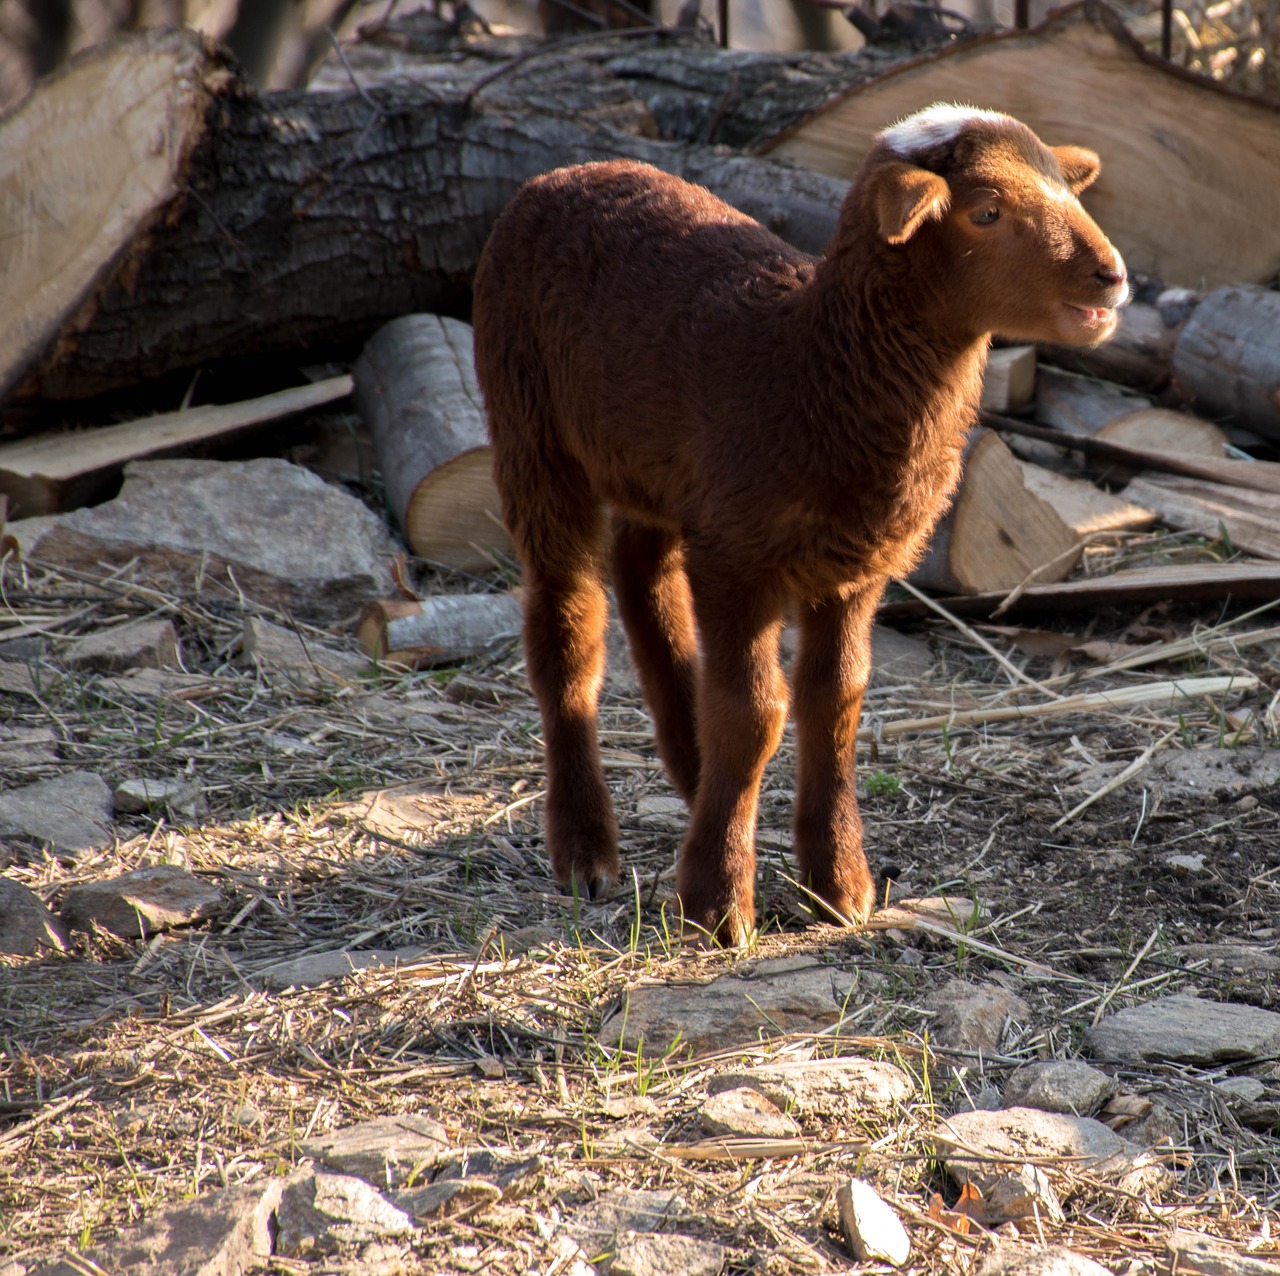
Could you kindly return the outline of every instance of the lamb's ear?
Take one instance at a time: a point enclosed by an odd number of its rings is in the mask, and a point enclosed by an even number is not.
[[[879,166],[872,174],[872,194],[882,237],[890,244],[899,245],[908,241],[924,221],[943,217],[950,203],[950,190],[946,181],[938,175],[906,162],[895,161]]]
[[[1065,182],[1073,194],[1078,195],[1090,186],[1099,175],[1101,164],[1099,156],[1093,151],[1086,148],[1075,146],[1061,146],[1051,148],[1057,160]]]

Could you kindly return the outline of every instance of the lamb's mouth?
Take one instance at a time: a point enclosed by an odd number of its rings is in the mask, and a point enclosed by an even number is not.
[[[1115,308],[1092,308],[1073,305],[1068,302],[1068,308],[1080,315],[1085,322],[1090,325],[1100,325],[1115,316]]]

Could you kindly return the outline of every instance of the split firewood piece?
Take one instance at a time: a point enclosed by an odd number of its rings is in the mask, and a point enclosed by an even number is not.
[[[1123,497],[1112,495],[1086,480],[1067,476],[1036,465],[1023,465],[1023,475],[1027,490],[1047,503],[1078,540],[1103,531],[1144,530],[1156,521],[1155,512],[1135,499],[1126,491]]]
[[[982,391],[981,407],[985,410],[1007,413],[1020,411],[1033,401],[1036,391],[1037,362],[1035,346],[1023,345],[990,350]]]
[[[1132,480],[1125,494],[1157,511],[1163,522],[1175,528],[1214,538],[1225,534],[1236,548],[1270,559],[1280,559],[1280,504],[1274,495],[1192,479],[1164,475],[1146,474]]]
[[[368,343],[354,371],[356,405],[370,432],[392,510],[413,553],[419,557],[466,571],[487,571],[497,565],[496,553],[509,557],[514,550],[501,521],[500,501],[492,477],[484,408],[475,376],[470,325],[435,315],[407,315],[382,327]]]
[[[1268,438],[1280,441],[1280,294],[1260,287],[1239,285],[1220,288],[1204,296],[1178,335],[1171,359],[1179,387],[1190,394],[1199,411],[1214,416],[1226,416]]]
[[[523,616],[518,592],[498,594],[442,595],[420,601],[397,599],[379,600],[366,605],[357,626],[357,639],[362,649],[379,662],[399,664],[413,669],[460,663],[519,636]]]
[[[1041,424],[1074,434],[1094,436],[1112,421],[1150,406],[1150,399],[1113,383],[1090,376],[1068,371],[1049,364],[1044,364],[1038,369],[1034,419]]]
[[[239,403],[203,406],[75,433],[51,433],[0,445],[0,492],[8,495],[15,518],[55,513],[103,498],[129,461],[177,454],[189,447],[225,438],[249,427],[321,407],[350,394],[352,377],[344,375]]]
[[[1065,579],[1080,557],[1079,537],[1049,501],[1035,491],[1027,476],[1034,468],[1019,460],[992,430],[975,430],[966,451],[964,475],[950,510],[936,529],[929,553],[910,578],[916,585],[933,590],[968,594],[1015,587],[1037,571],[1041,580]]]

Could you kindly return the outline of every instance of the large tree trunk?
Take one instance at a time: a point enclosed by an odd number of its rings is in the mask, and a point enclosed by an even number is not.
[[[190,32],[164,31],[127,38],[72,63],[0,127],[0,202],[14,259],[2,283],[7,335],[0,336],[0,400],[78,399],[219,359],[276,352],[349,353],[382,322],[414,310],[466,314],[471,274],[494,218],[522,180],[563,163],[616,155],[645,160],[707,186],[805,248],[819,251],[830,232],[846,185],[838,180],[702,145],[660,141],[647,108],[576,60],[551,79],[540,58],[498,66],[476,60],[433,81],[337,92],[251,94],[220,58]]]

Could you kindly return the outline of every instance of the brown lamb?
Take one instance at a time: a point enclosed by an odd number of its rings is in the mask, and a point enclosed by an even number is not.
[[[826,916],[850,925],[867,919],[875,897],[855,790],[855,737],[869,672],[872,617],[888,579],[910,572],[957,484],[966,432],[974,421],[991,336],[1091,345],[1110,335],[1128,291],[1123,261],[1076,198],[1099,174],[1098,156],[1079,147],[1047,147],[1024,125],[1005,115],[939,104],[880,133],[847,196],[825,257],[808,257],[703,189],[636,162],[604,162],[559,169],[525,184],[497,222],[475,276],[474,315],[477,373],[488,406],[497,486],[525,575],[526,667],[543,716],[547,768],[546,835],[557,880],[599,897],[619,878],[618,832],[597,749],[596,704],[604,666],[608,566],[666,771],[692,810],[676,876],[684,924],[729,945],[745,943],[754,927],[755,825],[761,772],[780,740],[789,700],[777,653],[784,613],[800,628],[792,691],[798,755],[793,838],[800,879]]]

